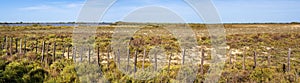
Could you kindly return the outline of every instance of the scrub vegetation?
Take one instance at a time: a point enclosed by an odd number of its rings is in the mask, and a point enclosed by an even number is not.
[[[220,83],[236,83],[243,82],[250,83],[255,82],[262,83],[266,82],[273,83],[281,82],[282,83],[299,83],[300,67],[300,48],[299,44],[300,38],[300,24],[293,23],[291,24],[224,24],[226,32],[227,54],[227,59],[223,71],[219,80]],[[68,26],[49,26],[34,25],[30,26],[0,26],[0,83],[39,83],[43,82],[48,83],[68,83],[89,82],[89,80],[79,80],[79,75],[75,72],[84,70],[76,70],[73,57],[74,44],[72,39],[74,27]],[[170,66],[166,65],[155,78],[147,80],[137,80],[126,75],[117,69],[116,55],[117,53],[111,50],[111,40],[115,28],[119,26],[118,24],[113,24],[109,26],[97,26],[95,37],[91,37],[96,41],[93,44],[92,58],[96,58],[98,54],[97,53],[99,50],[99,60],[95,60],[90,62],[97,62],[103,78],[113,83],[161,83],[175,82],[177,74],[180,69],[182,58],[181,56],[183,48],[180,48],[178,40],[169,32],[161,27],[163,25],[157,24],[143,24],[142,29],[135,33],[130,42],[130,60],[134,60],[135,56],[135,52],[137,52],[137,57],[136,68],[142,68],[143,56],[144,49],[148,53],[153,47],[158,46],[162,47],[166,52],[165,56],[167,57],[171,55]],[[199,58],[196,62],[203,71],[199,70],[196,78],[195,83],[200,83],[204,81],[210,66],[212,49],[210,36],[205,24],[189,24],[196,35],[199,53],[203,48],[204,52],[204,59]],[[144,67],[152,65],[149,61],[145,61]],[[201,60],[205,60],[202,66],[201,64]],[[168,64],[169,60],[165,62]]]

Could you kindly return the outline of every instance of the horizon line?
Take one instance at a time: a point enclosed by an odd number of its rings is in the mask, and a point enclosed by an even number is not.
[[[72,21],[66,22],[49,22],[51,21],[47,22],[25,22],[19,21],[21,22],[0,22],[0,24],[73,24],[80,23],[78,24],[83,23],[102,23],[104,24],[111,23],[111,24],[120,22],[121,23],[132,23],[147,24],[147,23],[152,24],[185,24],[184,22],[182,23],[162,22],[154,23],[156,22],[125,22],[121,21],[111,22],[70,22]],[[197,22],[199,23],[195,22],[186,22],[186,24],[300,24],[300,22],[296,22],[290,21],[292,22],[231,22],[215,23],[211,23]]]

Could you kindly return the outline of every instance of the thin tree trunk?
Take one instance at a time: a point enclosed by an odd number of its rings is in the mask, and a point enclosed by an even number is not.
[[[2,44],[2,49],[5,49],[6,41],[6,36],[4,36]]]
[[[67,52],[67,55],[66,57],[65,55],[66,49],[65,48],[67,47],[67,50],[68,52],[69,46],[66,46],[66,44],[64,43],[62,43],[62,54],[64,58],[67,57],[68,57],[67,60],[68,58],[69,60],[69,56]],[[61,36],[62,41],[60,42],[65,42],[64,39],[65,38]]]
[[[18,38],[15,38],[15,44],[16,48],[15,46],[15,52],[18,53]]]
[[[144,47],[143,54],[143,59],[142,68],[144,71],[145,59],[146,53],[146,49]]]
[[[117,63],[118,63],[117,59],[118,61],[117,57],[118,59],[118,54],[117,53],[119,52],[116,52],[112,49],[114,48],[111,48],[112,52],[112,55],[114,55],[114,61]],[[116,65],[117,65],[117,64],[116,64]]]
[[[100,47],[97,47],[97,63],[100,68]]]
[[[271,60],[269,59],[271,59],[271,55],[268,55],[268,66],[272,65],[271,64]]]
[[[21,55],[22,53],[22,39],[20,39],[20,44],[19,49],[20,47],[19,52]]]
[[[245,52],[244,50],[243,59],[243,69],[244,71],[246,67],[245,64]]]
[[[68,46],[67,49],[67,59],[69,59],[69,56],[70,52],[69,54],[70,50],[70,46]]]
[[[0,43],[1,41],[1,45],[0,50],[3,50],[4,48],[4,43],[5,41],[3,36],[3,42],[1,37]]]
[[[72,49],[72,59],[74,60],[75,49],[75,45]]]
[[[291,50],[292,52],[291,48],[289,48],[288,55],[288,68],[287,72],[289,72],[291,68],[290,67],[290,62]]]
[[[36,39],[36,43],[35,46],[36,44],[35,49],[36,53],[38,53],[38,39]]]
[[[5,41],[3,37],[3,42],[1,38],[0,42],[1,40],[1,45],[0,50],[3,50],[4,48],[4,43]]]
[[[6,37],[5,39],[5,43],[6,55],[9,55],[9,44],[8,41],[9,43],[8,39],[10,39]]]
[[[157,51],[154,56],[155,62],[155,68],[154,68],[156,72],[157,70],[157,65],[158,67],[157,61],[158,63],[157,58]]]
[[[50,46],[50,42],[48,43],[45,42],[45,54],[44,52],[46,61],[45,63],[48,64],[49,62],[49,57],[48,57]]]
[[[294,70],[297,72],[295,72],[296,78],[295,77],[296,83],[299,83],[298,78],[299,78],[298,73],[298,69]]]
[[[13,55],[13,51],[12,53],[13,49],[12,46],[13,40],[12,36],[10,39],[10,55]]]
[[[50,42],[46,44],[45,43],[46,51],[45,49],[45,53],[47,56],[50,48]]]
[[[134,66],[134,72],[137,72],[137,51],[136,49],[135,53]]]
[[[229,64],[232,64],[232,55],[230,50],[229,53],[229,62],[230,60]]]
[[[110,60],[109,62],[110,57],[109,50],[110,52],[109,47],[107,47],[107,66],[109,69],[110,62],[109,64]]]
[[[62,56],[65,57],[64,55],[65,53],[65,45],[63,43],[62,48]]]
[[[91,53],[91,49],[89,45],[88,47],[88,62],[90,63],[91,62],[90,59]]]
[[[169,57],[168,66],[168,74],[170,74],[170,67],[172,58],[170,58],[174,55],[171,53]]]
[[[202,55],[201,53],[201,68],[200,72],[203,76],[204,74],[204,59],[205,55],[204,57],[205,53],[205,50],[203,48],[201,51]]]
[[[130,57],[130,48],[128,48],[127,53],[127,65],[126,70],[128,73],[129,69]]]
[[[237,58],[236,60],[237,55],[236,54],[233,56],[235,61],[233,63],[233,68],[237,67],[236,66],[236,64]]]
[[[107,57],[109,61],[110,58],[110,48],[108,46],[107,51]]]
[[[5,40],[4,39],[6,37],[3,37],[3,42],[1,37],[1,39],[0,42],[1,40],[1,45],[0,50],[3,50],[4,48],[4,44]]]
[[[45,45],[45,41],[43,41],[42,44],[42,58],[41,62],[43,63],[44,59],[44,55]]]
[[[256,59],[257,59],[256,56],[257,58],[256,51],[254,51],[254,68],[253,66],[254,70],[257,66]]]
[[[118,67],[120,64],[120,50],[118,49],[117,59]]]
[[[79,47],[79,51],[80,61],[81,63],[83,59],[82,60],[83,56],[82,58],[83,54],[83,50],[85,49],[81,47],[80,49]]]
[[[182,65],[184,65],[185,61],[185,53],[186,49],[184,47],[182,57]]]
[[[27,43],[26,45],[27,41],[25,37],[24,39],[24,54],[28,53],[27,52]]]
[[[53,61],[55,61],[56,55],[56,42],[54,42],[53,49]]]
[[[77,49],[76,46],[74,46],[73,51],[73,58],[72,58],[76,64],[76,53]]]

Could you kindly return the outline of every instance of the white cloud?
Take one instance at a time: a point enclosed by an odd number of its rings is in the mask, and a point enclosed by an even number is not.
[[[52,9],[54,7],[47,5],[39,5],[37,6],[32,6],[21,8],[19,9],[22,10],[34,11],[37,10],[45,10]]]
[[[51,4],[36,5],[26,7],[20,8],[18,9],[25,11],[42,11],[47,10],[47,11],[51,10],[49,11],[54,10],[63,11],[67,9],[69,10],[70,9],[78,9],[83,6],[83,3],[49,3]]]
[[[65,7],[68,8],[75,8],[82,7],[84,5],[81,3],[69,3],[71,4],[66,4]]]

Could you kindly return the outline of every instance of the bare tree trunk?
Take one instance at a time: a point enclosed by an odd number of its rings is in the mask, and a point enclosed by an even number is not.
[[[46,55],[48,55],[50,47],[50,42],[46,44],[45,43],[46,50],[45,51]]]
[[[129,69],[130,57],[130,48],[128,48],[127,53],[127,65],[126,70],[128,73]]]
[[[118,61],[117,62],[118,58],[117,60],[118,56],[118,50],[117,52],[113,51],[113,48],[111,46],[112,54],[113,56],[114,54],[114,61],[117,63]],[[116,64],[116,65],[117,65],[117,64]]]
[[[73,48],[73,57],[72,58],[76,64],[76,53],[77,49],[75,45]]]
[[[27,52],[27,43],[26,45],[27,41],[25,37],[24,39],[24,54],[28,53]]]
[[[6,36],[4,36],[1,48],[4,49],[5,49],[6,42],[7,40],[6,41]]]
[[[54,42],[53,49],[53,63],[55,61],[56,55],[56,42]]]
[[[15,52],[18,53],[18,38],[15,38],[15,44],[16,48],[15,46]]]
[[[8,41],[9,43],[8,39],[10,39],[6,37],[5,39],[5,43],[6,55],[9,55],[9,44]]]
[[[134,72],[137,72],[137,49],[135,52],[134,65]]]
[[[36,43],[35,46],[36,44],[35,49],[36,53],[38,53],[38,39],[36,39]]]
[[[80,48],[79,49],[80,62],[82,62],[83,58],[83,54],[84,48],[82,47]]]
[[[146,49],[144,47],[143,54],[143,59],[142,68],[144,71],[145,59],[146,53]]]
[[[252,51],[254,52],[254,67],[253,68],[255,69],[257,65],[256,60],[257,59],[256,56],[257,58],[256,51]]]
[[[62,56],[65,57],[64,55],[65,53],[65,45],[63,43],[62,48]]]
[[[5,49],[4,48],[4,41],[5,43],[4,37],[2,42],[2,37],[0,41],[1,43],[0,51],[1,50]]]
[[[118,48],[117,59],[118,67],[120,64],[120,50]]]
[[[21,55],[22,53],[22,39],[20,39],[20,44],[19,49],[20,47],[19,52]]]
[[[157,65],[158,67],[157,60],[157,51],[154,56],[155,62],[155,71],[157,71]]]
[[[296,83],[299,83],[298,78],[299,78],[298,73],[298,69],[294,70],[297,72],[295,72],[296,78],[295,77]]]
[[[229,60],[230,62],[228,63],[232,64],[232,55],[230,50],[229,53]]]
[[[13,55],[13,51],[12,53],[13,49],[12,48],[13,38],[11,36],[10,41],[10,55]]]
[[[268,55],[268,66],[272,65],[271,64],[271,60],[269,59],[271,59],[271,55]]]
[[[100,47],[97,47],[97,63],[100,68]]]
[[[69,59],[70,53],[70,46],[68,46],[67,49],[67,59]]]
[[[233,63],[233,68],[237,67],[236,66],[236,64],[237,58],[236,60],[237,55],[236,54],[233,56],[235,61]]]
[[[171,59],[173,58],[170,58],[174,55],[171,53],[169,57],[168,66],[168,74],[170,74],[170,69]]]
[[[107,66],[109,69],[110,62],[109,64],[110,60],[109,62],[110,56],[109,52],[110,50],[109,45],[107,48]]]
[[[292,52],[291,48],[289,48],[288,55],[288,68],[287,72],[289,72],[291,68],[290,67],[290,62],[291,50]]]
[[[69,58],[69,53],[68,49],[69,51],[69,46],[66,44],[64,43],[68,43],[64,41],[64,37],[62,36],[61,35],[62,42],[65,42],[63,43],[62,44],[62,50],[63,52],[62,53],[63,57],[67,57],[68,60]],[[68,52],[66,56],[65,55],[66,50],[67,52]],[[67,46],[67,50],[66,49]]]
[[[1,40],[1,45],[0,50],[3,50],[4,48],[5,37],[4,35],[3,40],[3,42],[1,37],[1,39],[0,42]]]
[[[205,55],[204,57],[205,53],[205,50],[203,48],[202,50],[201,54],[202,52],[201,57],[201,70],[200,72],[203,76],[204,74],[204,61]]]
[[[45,61],[45,62],[47,65],[49,61],[47,60],[49,60],[48,57],[49,59],[48,54],[48,49],[50,48],[47,48],[51,45],[49,45],[50,43],[45,42],[45,46],[44,55],[46,56],[44,56],[46,60]]]
[[[184,47],[182,57],[182,65],[184,65],[185,61],[185,53],[186,49]]]
[[[88,46],[88,61],[90,64],[91,60],[90,62],[91,51],[91,48],[92,47]]]
[[[45,45],[45,41],[43,41],[42,44],[42,58],[41,63],[43,63],[44,59],[44,55]]]
[[[243,69],[244,71],[246,67],[245,66],[245,52],[244,50],[243,59]]]

